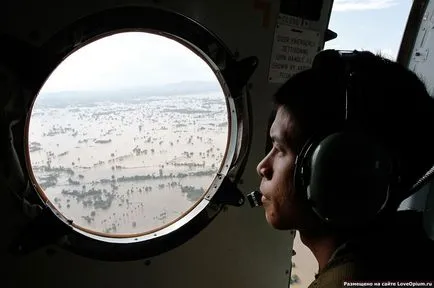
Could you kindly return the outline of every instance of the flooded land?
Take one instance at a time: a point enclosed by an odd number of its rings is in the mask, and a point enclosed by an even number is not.
[[[33,107],[29,130],[29,141],[30,159],[36,179],[54,206],[64,215],[80,226],[100,232],[119,234],[144,232],[157,228],[174,220],[190,209],[205,192],[219,169],[225,152],[228,135],[227,107],[223,94],[217,90],[190,94],[162,93],[155,95],[134,90],[114,93],[92,92],[63,92],[39,95]]]

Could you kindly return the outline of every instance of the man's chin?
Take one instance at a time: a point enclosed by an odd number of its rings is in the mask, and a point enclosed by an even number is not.
[[[266,220],[271,227],[278,230],[283,230],[294,229],[290,227],[289,227],[288,223],[284,223],[281,219],[273,215],[270,215],[266,210],[265,214]]]

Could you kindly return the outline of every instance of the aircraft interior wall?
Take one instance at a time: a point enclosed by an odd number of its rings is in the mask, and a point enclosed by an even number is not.
[[[408,59],[408,67],[418,75],[422,79],[431,95],[434,96],[434,72],[432,68],[434,63],[434,58],[431,52],[434,46],[434,39],[432,36],[432,25],[434,18],[434,3],[431,1],[424,1],[425,6],[424,10],[420,12],[423,16],[419,26],[418,31],[414,37],[414,44]],[[426,185],[418,192],[401,204],[401,209],[412,209],[420,211],[424,211],[424,221],[425,229],[430,238],[434,240],[434,187],[431,180],[430,183]],[[426,131],[427,133],[431,133],[430,131]]]
[[[1,181],[2,201],[0,216],[4,220],[0,240],[0,254],[6,269],[1,269],[1,287],[135,287],[288,287],[291,265],[292,232],[273,231],[266,223],[262,210],[252,209],[246,205],[239,207],[229,207],[222,212],[200,233],[182,245],[158,256],[135,261],[115,262],[100,261],[77,255],[53,245],[43,247],[27,255],[17,257],[9,253],[10,242],[24,225],[28,223],[10,193],[11,188]],[[147,6],[162,7],[181,13],[197,21],[216,34],[233,53],[238,52],[241,58],[252,56],[258,57],[259,63],[249,82],[252,106],[253,124],[252,144],[239,188],[245,194],[258,186],[259,178],[256,173],[256,165],[264,155],[268,113],[271,109],[270,95],[279,85],[268,82],[268,71],[276,21],[279,5],[279,1],[258,1],[248,0],[227,2],[217,1],[162,1],[8,1],[0,3],[0,31],[36,47],[42,45],[62,28],[87,15],[113,7],[128,6]],[[10,87],[0,85],[1,93],[7,93]],[[324,27],[324,23],[314,23],[317,29]],[[328,0],[324,6],[331,5]]]
[[[161,254],[128,261],[106,261],[76,254],[53,244],[43,245],[35,250],[18,256],[11,252],[11,243],[30,221],[16,201],[12,193],[17,186],[13,186],[13,167],[5,160],[1,160],[0,171],[3,175],[0,179],[1,202],[0,217],[3,221],[0,243],[0,254],[6,269],[0,269],[0,287],[42,287],[46,288],[93,287],[205,287],[209,288],[226,287],[289,287],[292,265],[291,261],[294,235],[293,231],[276,231],[267,224],[263,209],[251,209],[247,203],[239,207],[228,205],[203,229],[184,243]],[[160,8],[184,15],[194,20],[216,35],[232,54],[238,54],[237,60],[257,56],[258,64],[245,87],[251,104],[250,112],[251,122],[251,145],[237,187],[244,195],[258,188],[260,180],[255,168],[265,154],[267,129],[270,113],[272,109],[271,96],[280,85],[269,79],[270,62],[281,2],[277,0],[200,1],[150,0],[71,1],[67,2],[48,0],[37,1],[23,0],[7,0],[0,3],[0,36],[4,34],[36,50],[44,45],[58,32],[85,17],[108,9],[124,7],[147,7]],[[1,63],[9,55],[0,55],[0,105],[4,110],[9,95],[17,94],[17,101],[25,101],[27,90],[22,94],[17,93],[22,72],[10,70]],[[424,76],[430,86],[434,75],[430,68],[433,60],[432,53],[427,53],[434,43],[433,37],[422,41],[424,35],[422,31],[415,42],[421,47],[411,53],[419,56],[411,58],[410,67]],[[419,193],[402,204],[400,209],[411,209],[426,210],[426,229],[434,239],[434,210],[425,203],[434,203],[434,188],[428,184]],[[324,0],[320,20],[309,22],[309,28],[319,33],[319,46],[323,45],[333,0]],[[10,159],[9,139],[2,137],[0,159]],[[8,127],[1,127],[2,135],[6,135]],[[431,2],[426,11],[434,11]],[[427,27],[432,24],[431,20],[423,22]],[[21,63],[20,69],[26,69],[26,63]],[[24,55],[17,60],[27,59]],[[0,47],[8,44],[0,42]],[[298,1],[286,1],[293,4]],[[30,70],[33,63],[28,63]]]

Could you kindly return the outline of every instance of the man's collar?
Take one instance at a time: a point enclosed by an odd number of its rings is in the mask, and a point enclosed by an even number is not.
[[[323,273],[332,267],[349,260],[352,259],[354,252],[358,250],[366,251],[363,253],[369,253],[370,247],[380,246],[391,242],[387,241],[392,238],[396,241],[408,241],[403,238],[418,239],[416,238],[425,237],[422,224],[422,213],[414,210],[407,210],[405,211],[399,211],[382,223],[376,223],[368,234],[364,228],[363,234],[359,232],[360,238],[356,237],[345,242],[336,248],[323,270],[314,275],[316,280],[322,272]],[[402,233],[403,230],[409,233]],[[395,237],[398,233],[400,237]]]

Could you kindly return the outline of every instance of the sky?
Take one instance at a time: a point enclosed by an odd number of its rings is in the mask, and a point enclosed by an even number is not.
[[[55,69],[42,88],[40,93],[49,92],[79,90],[100,90],[119,89],[134,86],[149,86],[186,81],[217,81],[211,69],[203,60],[193,53],[189,49],[173,40],[154,34],[138,32],[128,32],[106,37],[91,43],[73,53],[68,57]],[[338,38],[326,43],[325,48],[369,50],[375,52],[380,52],[387,57],[395,59],[397,54],[412,2],[411,0],[335,0],[329,26],[330,29],[338,34]]]
[[[80,90],[100,90],[119,89],[140,86],[156,86],[169,83],[175,83],[185,81],[217,81],[214,73],[207,63],[185,46],[169,38],[154,34],[139,32],[118,33],[98,40],[84,46],[68,56],[51,74],[43,86],[40,92],[50,92]]]
[[[336,49],[353,49],[368,50],[374,52],[380,52],[389,58],[396,59],[413,0],[335,0],[333,9],[329,24],[329,28],[338,34],[337,38],[326,43],[325,48]]]

